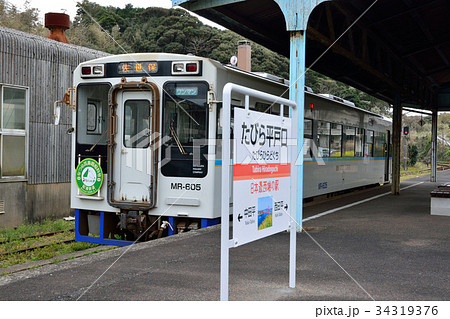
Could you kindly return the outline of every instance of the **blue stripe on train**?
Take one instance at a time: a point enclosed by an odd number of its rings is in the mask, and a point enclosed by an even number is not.
[[[321,160],[325,162],[340,161],[359,161],[366,160],[364,161],[371,160],[384,160],[387,158],[383,157],[336,157],[334,158],[319,158],[317,159]],[[306,158],[305,160],[304,158],[304,162],[317,162],[316,158]],[[216,159],[215,162],[215,166],[222,166],[222,160],[220,159]],[[392,160],[392,157],[388,158]]]

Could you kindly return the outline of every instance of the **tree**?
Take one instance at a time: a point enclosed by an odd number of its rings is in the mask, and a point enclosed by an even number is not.
[[[418,157],[418,147],[415,145],[408,144],[408,158],[409,166],[413,166],[417,163]]]
[[[26,1],[24,5],[24,10],[20,11],[16,6],[10,3],[5,0],[0,0],[0,26],[2,26],[38,35],[47,35],[48,33],[42,24],[39,23],[39,9],[30,7],[29,1]]]
[[[186,54],[191,53],[195,55],[211,58],[225,64],[229,63],[231,57],[237,54],[238,41],[246,39],[230,30],[221,30],[202,24],[198,19],[182,9],[167,9],[155,7],[145,8],[136,8],[129,4],[123,9],[111,6],[103,6],[88,0],[83,0],[77,3],[77,13],[71,28],[67,32],[68,40],[74,44],[115,54],[137,52],[162,52]],[[350,101],[358,107],[389,116],[389,105],[363,92],[311,70],[307,70],[305,78],[306,85],[311,87],[317,93],[325,93],[332,94]],[[26,3],[24,12],[4,0],[0,0],[0,24],[12,28],[41,35],[49,33],[37,22],[38,10]],[[260,45],[252,42],[252,71],[269,73],[284,78],[289,79],[289,60],[285,57],[267,49]],[[450,118],[446,125],[450,127]]]

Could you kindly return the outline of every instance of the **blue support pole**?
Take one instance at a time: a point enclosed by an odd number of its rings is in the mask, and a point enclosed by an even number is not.
[[[304,103],[305,95],[304,91],[305,83],[305,55],[306,35],[306,31],[290,31],[290,87],[289,96],[290,100],[294,100],[297,104],[298,114],[297,151],[297,160],[295,164],[297,167],[297,203],[296,212],[297,232],[300,232],[302,228],[303,210],[303,149],[304,127]]]

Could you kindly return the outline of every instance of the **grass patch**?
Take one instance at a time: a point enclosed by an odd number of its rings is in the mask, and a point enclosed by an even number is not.
[[[0,255],[0,268],[5,268],[14,265],[34,261],[49,259],[56,256],[75,252],[98,246],[98,244],[87,243],[83,242],[75,242],[58,244],[59,241],[74,239],[74,232],[68,231],[74,228],[74,222],[61,220],[44,220],[44,222],[22,225],[14,229],[4,229],[0,230],[0,241],[9,241],[0,245],[0,253],[10,252],[22,249],[34,247],[42,245],[49,244],[48,246],[29,251],[19,253],[15,253],[7,255]],[[23,240],[21,238],[57,231],[65,231],[50,237],[44,237],[30,238]]]
[[[0,256],[0,268],[5,268],[13,265],[20,264],[32,261],[44,260],[52,258],[56,256],[71,253],[78,251],[87,249],[98,246],[98,244],[87,243],[83,242],[71,242],[73,243],[61,244],[53,244],[49,246],[39,249],[4,256]]]
[[[403,169],[403,165],[400,171],[400,179],[401,181],[406,180],[420,176],[430,174],[430,166],[427,167],[427,165],[423,163],[417,163],[416,165],[412,167],[408,167],[407,171]]]
[[[66,221],[61,219],[57,220],[46,219],[39,223],[34,223],[24,224],[19,226],[15,228],[7,229],[0,229],[0,241],[13,240],[25,237],[57,231],[73,229],[75,224],[74,221]]]

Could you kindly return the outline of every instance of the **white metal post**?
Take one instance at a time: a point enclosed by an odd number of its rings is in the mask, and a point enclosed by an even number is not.
[[[220,285],[220,301],[228,301],[229,253],[229,198],[230,176],[230,131],[231,109],[231,96],[232,86],[227,84],[224,88],[223,92],[222,129],[222,192],[221,215],[221,263],[220,278],[221,276]]]
[[[298,109],[295,102],[269,94],[244,87],[235,84],[227,83],[223,90],[222,145],[222,187],[221,220],[221,240],[220,301],[228,301],[229,249],[233,246],[233,242],[229,237],[229,221],[230,207],[229,203],[230,193],[230,149],[231,145],[230,140],[231,102],[231,96],[232,92],[236,92],[245,95],[245,109],[249,110],[249,96],[255,97],[263,100],[291,107],[292,124],[291,129],[294,134],[298,129]],[[295,285],[296,255],[296,222],[297,170],[295,165],[298,151],[296,143],[291,143],[291,175],[291,209],[290,222],[289,226],[290,232],[289,287],[294,289]],[[283,111],[279,115],[283,117]]]

